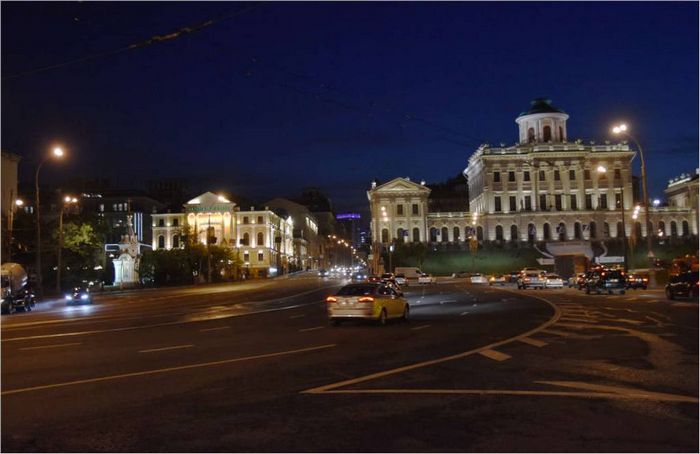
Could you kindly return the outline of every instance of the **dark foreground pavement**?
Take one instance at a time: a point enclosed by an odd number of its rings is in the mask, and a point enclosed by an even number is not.
[[[444,280],[435,285],[407,289],[412,311],[412,321],[381,327],[358,323],[332,328],[326,319],[323,297],[342,282],[300,277],[280,281],[162,291],[106,297],[87,307],[65,307],[60,301],[33,313],[2,318],[2,451],[22,451],[597,451],[698,452],[698,303],[666,301],[659,291],[638,291],[619,296],[588,296],[572,290],[524,291],[468,285],[462,280]]]

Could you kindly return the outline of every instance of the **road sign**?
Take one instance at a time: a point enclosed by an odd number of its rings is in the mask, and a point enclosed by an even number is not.
[[[624,261],[624,257],[620,256],[607,256],[603,257],[596,257],[595,260],[598,263],[623,263]]]
[[[538,258],[537,260],[538,264],[543,265],[554,265],[555,263],[553,258]]]

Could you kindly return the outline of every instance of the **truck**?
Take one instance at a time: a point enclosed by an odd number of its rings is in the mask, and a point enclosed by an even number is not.
[[[414,282],[417,282],[419,277],[424,273],[417,267],[396,267],[394,271],[395,275],[403,275],[407,281],[407,284],[410,280],[414,280]]]
[[[1,297],[1,307],[2,313],[12,314],[18,309],[25,311],[31,311],[35,304],[35,296],[28,285],[27,273],[21,265],[17,263],[8,262],[0,265]]]

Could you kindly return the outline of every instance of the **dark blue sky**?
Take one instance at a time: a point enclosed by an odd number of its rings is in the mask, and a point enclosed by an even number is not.
[[[646,149],[651,195],[659,196],[668,178],[698,167],[698,3],[271,3],[178,39],[41,73],[8,79],[13,74],[115,49],[251,5],[236,3],[2,3],[2,149],[25,156],[22,178],[31,172],[38,153],[54,140],[64,143],[71,153],[69,161],[46,171],[47,180],[68,180],[76,176],[107,176],[123,185],[144,183],[149,177],[183,176],[202,183],[201,188],[223,189],[261,200],[275,196],[296,196],[304,185],[317,185],[330,195],[339,210],[364,208],[369,181],[404,176],[436,182],[458,174],[479,143],[513,143],[518,139],[514,119],[536,97],[547,97],[570,114],[569,137],[601,141],[609,138],[609,126],[620,119],[628,122]]]

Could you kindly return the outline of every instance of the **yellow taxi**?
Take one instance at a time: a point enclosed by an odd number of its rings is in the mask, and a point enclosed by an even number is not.
[[[336,294],[326,298],[326,304],[329,318],[334,325],[339,325],[343,320],[352,319],[367,319],[376,321],[379,325],[385,325],[388,319],[398,318],[407,321],[409,317],[409,305],[403,294],[390,286],[382,283],[363,283],[343,286]]]

